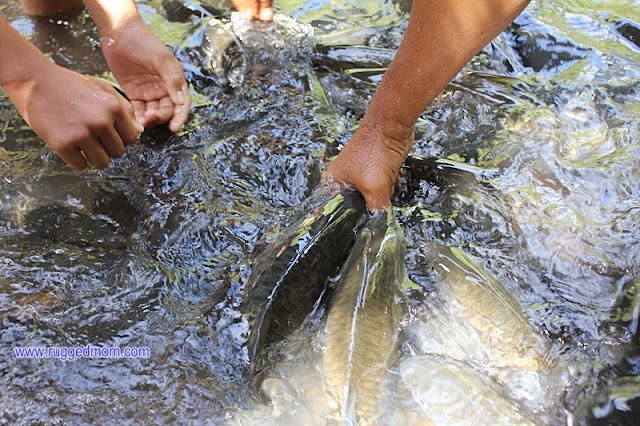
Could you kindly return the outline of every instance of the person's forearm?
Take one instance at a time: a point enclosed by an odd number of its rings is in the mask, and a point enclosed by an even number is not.
[[[45,68],[50,63],[49,59],[27,40],[18,33],[4,18],[0,17],[0,87],[4,89],[10,96],[9,89],[16,89],[28,85],[34,73]]]
[[[386,136],[399,141],[404,141],[412,134],[415,123],[428,104],[438,95],[464,66],[475,55],[504,29],[528,5],[528,0],[414,0],[409,23],[402,43],[381,82],[366,114],[363,124],[369,123],[375,126],[383,125],[382,130]]]
[[[140,19],[140,18],[133,0],[84,0],[85,5],[89,11],[98,29],[102,38],[109,37],[116,32],[131,19]]]

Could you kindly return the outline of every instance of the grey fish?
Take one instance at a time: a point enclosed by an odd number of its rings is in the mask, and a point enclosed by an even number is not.
[[[391,212],[386,212],[374,217],[360,233],[343,269],[332,298],[327,321],[327,341],[324,359],[325,376],[329,393],[338,401],[340,408],[340,421],[349,424],[365,424],[378,422],[382,397],[381,384],[387,374],[387,364],[396,347],[400,314],[399,303],[400,287],[406,275],[404,237]]]
[[[446,246],[435,242],[428,242],[434,266],[439,275],[436,281],[435,289],[424,302],[419,321],[411,321],[405,331],[410,346],[415,354],[423,354],[429,358],[432,366],[438,360],[450,362],[439,377],[452,383],[460,381],[460,389],[466,389],[464,385],[466,373],[460,372],[459,378],[453,374],[457,365],[466,365],[473,368],[478,380],[499,384],[500,402],[494,397],[495,404],[507,404],[516,406],[517,414],[530,423],[538,423],[541,413],[533,414],[545,404],[555,385],[549,361],[544,358],[548,350],[547,341],[530,326],[518,301],[504,288],[502,283],[481,265],[479,261],[459,248]],[[421,402],[417,400],[425,409],[432,409],[440,413],[438,417],[446,424],[446,415],[442,414],[446,404],[431,407],[428,400]],[[434,381],[433,376],[418,374],[412,380]],[[438,387],[425,382],[422,386],[436,392]],[[473,391],[470,384],[466,392],[476,392],[485,394],[481,386]],[[487,422],[496,416],[491,410],[487,410]],[[484,399],[478,397],[479,410],[484,403]],[[408,388],[415,389],[415,382]]]
[[[634,375],[618,377],[608,380],[606,384],[594,394],[581,401],[575,413],[576,419],[575,424],[582,425],[638,425],[638,409],[640,402],[640,377]]]
[[[352,191],[343,191],[321,207],[306,215],[302,221],[288,230],[279,242],[271,245],[255,259],[252,269],[252,273],[247,282],[244,299],[241,310],[247,321],[250,329],[247,343],[248,353],[254,371],[261,350],[270,344],[282,340],[292,331],[299,327],[311,312],[325,290],[328,279],[338,273],[340,267],[344,262],[355,239],[356,231],[364,221],[367,212],[364,200],[359,193]]]

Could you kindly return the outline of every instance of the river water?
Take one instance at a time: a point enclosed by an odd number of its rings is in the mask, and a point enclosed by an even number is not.
[[[0,101],[0,424],[270,424],[325,424],[331,401],[321,394],[318,365],[324,346],[324,324],[320,314],[270,353],[272,364],[261,392],[246,379],[245,328],[238,309],[255,250],[299,216],[300,206],[318,186],[322,169],[352,134],[404,33],[409,2],[377,1],[278,1],[275,25],[250,24],[226,10],[195,2],[137,1],[142,17],[175,52],[186,68],[195,100],[191,120],[178,135],[154,128],[105,171],[72,172],[28,129],[4,94]],[[576,1],[541,0],[533,3],[511,26],[469,64],[423,114],[418,122],[413,157],[446,159],[427,174],[407,166],[394,199],[395,213],[406,234],[408,278],[397,354],[389,368],[384,424],[448,424],[597,424],[632,424],[640,412],[639,272],[640,238],[640,148],[640,1]],[[470,332],[453,321],[436,255],[443,246],[459,248],[513,299],[544,348],[543,366],[503,378],[491,359],[469,355]],[[57,63],[82,72],[110,78],[99,50],[98,36],[87,14],[35,20],[24,16],[17,1],[0,1],[0,12]],[[149,347],[149,358],[20,359],[13,352],[20,347],[86,347]],[[459,339],[453,345],[442,334]]]

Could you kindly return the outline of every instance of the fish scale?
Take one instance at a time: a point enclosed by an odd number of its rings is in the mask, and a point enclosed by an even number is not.
[[[396,346],[398,321],[400,313],[398,303],[399,289],[406,273],[404,262],[405,256],[404,240],[399,227],[386,223],[394,218],[389,212],[376,216],[360,233],[352,251],[343,268],[343,274],[339,280],[331,300],[327,322],[327,344],[324,359],[325,376],[328,390],[339,403],[341,422],[351,424],[374,424],[378,421],[382,396],[381,384],[387,375],[387,363]]]
[[[494,279],[459,248],[441,246],[437,262],[438,269],[448,284],[447,288],[452,298],[459,305],[464,316],[471,326],[480,332],[481,337],[491,349],[494,362],[504,367],[510,367],[533,371],[537,371],[542,367],[543,361],[544,345],[540,338],[530,327],[519,304],[503,289],[501,284]]]

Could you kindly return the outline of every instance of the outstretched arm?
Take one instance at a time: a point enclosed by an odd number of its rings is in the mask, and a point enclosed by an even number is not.
[[[133,0],[83,0],[100,32],[102,51],[112,72],[133,104],[137,120],[146,127],[169,122],[169,126],[172,131],[178,131],[187,120],[190,107],[189,89],[181,65],[162,41],[158,39],[144,23],[138,13]]]
[[[380,210],[389,205],[391,190],[397,178],[397,174],[413,143],[414,126],[419,116],[430,102],[441,92],[469,60],[511,23],[514,18],[527,6],[529,0],[461,0],[453,1],[431,0],[414,0],[408,27],[403,40],[394,58],[385,74],[358,129],[336,159],[328,168],[326,173],[329,178],[348,184],[361,192],[371,210]]]

